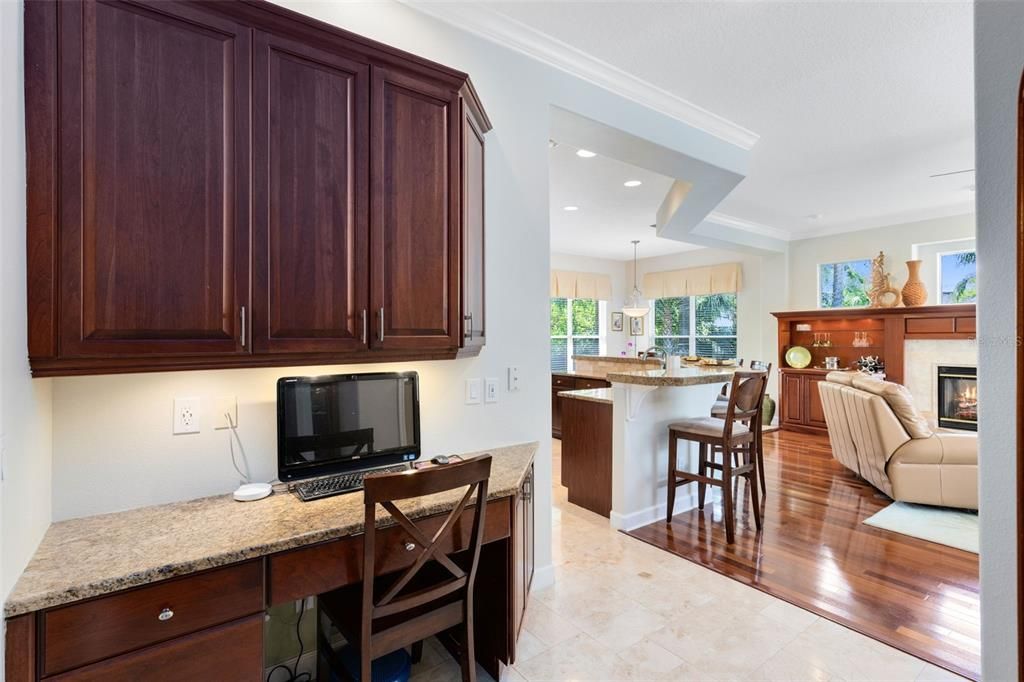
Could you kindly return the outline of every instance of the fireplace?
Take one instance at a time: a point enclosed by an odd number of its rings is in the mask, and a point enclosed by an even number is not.
[[[964,367],[938,366],[937,371],[937,402],[938,424],[940,428],[947,428],[977,431],[978,408],[976,367]]]

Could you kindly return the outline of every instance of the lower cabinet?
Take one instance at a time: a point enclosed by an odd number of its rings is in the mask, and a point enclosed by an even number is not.
[[[263,654],[262,649],[264,618],[261,613],[229,623],[65,673],[45,679],[66,682],[113,682],[143,680],[150,682],[174,682],[182,680],[217,680],[221,682],[249,682],[263,678]]]
[[[779,403],[781,428],[794,431],[821,433],[828,432],[817,384],[824,380],[825,375],[824,371],[781,369],[780,374],[780,398]]]
[[[558,396],[559,392],[565,391],[600,388],[607,388],[611,386],[610,382],[602,379],[579,377],[569,374],[552,374],[552,437],[561,439],[562,435],[562,421],[564,401]]]
[[[513,627],[511,635],[513,640],[512,645],[513,656],[510,663],[514,662],[515,642],[518,638],[523,624],[529,593],[532,583],[535,565],[534,544],[534,467],[531,465],[516,498],[513,514],[512,543],[513,543],[512,608]]]
[[[562,438],[561,463],[561,484],[567,488],[569,502],[606,517],[610,516],[612,501],[612,404],[574,398],[563,398],[562,405],[564,426]]]

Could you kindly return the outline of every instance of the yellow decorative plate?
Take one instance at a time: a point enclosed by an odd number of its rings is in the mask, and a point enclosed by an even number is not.
[[[798,369],[802,369],[808,367],[812,360],[811,352],[806,348],[801,346],[793,346],[786,351],[785,360],[790,367]]]

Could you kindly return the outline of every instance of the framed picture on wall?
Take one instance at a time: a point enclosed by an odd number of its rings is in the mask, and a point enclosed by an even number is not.
[[[630,334],[633,336],[640,336],[644,335],[644,317],[630,317]]]
[[[624,329],[624,314],[621,312],[611,312],[611,319],[610,330],[613,332],[622,332]]]

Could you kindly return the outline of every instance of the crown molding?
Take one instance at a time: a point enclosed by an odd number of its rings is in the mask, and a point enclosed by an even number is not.
[[[671,117],[744,150],[750,150],[759,139],[757,134],[728,120],[534,28],[500,13],[482,3],[459,3],[398,0],[415,10],[506,47]]]
[[[884,215],[823,228],[790,232],[789,241],[795,241],[825,237],[841,234],[893,226],[898,226],[922,221],[961,216],[975,216],[975,205],[973,201],[949,204],[941,206],[910,210],[897,213]]]
[[[729,227],[743,231],[787,242],[792,239],[792,235],[789,231],[745,220],[717,212],[711,212],[705,219],[705,221]]]

